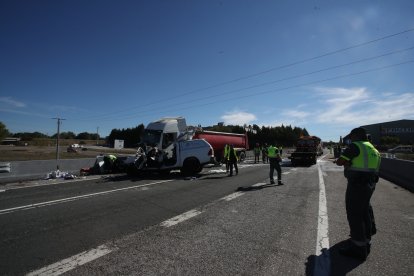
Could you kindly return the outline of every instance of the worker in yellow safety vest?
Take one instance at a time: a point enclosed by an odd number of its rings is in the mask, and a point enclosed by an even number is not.
[[[104,172],[107,173],[112,173],[114,171],[115,167],[114,165],[117,158],[115,155],[109,154],[110,155],[105,155],[103,159],[104,163]]]
[[[230,147],[227,143],[224,147],[223,154],[223,159],[225,163],[226,167],[226,173],[228,173],[229,169],[229,164],[228,159],[230,148]]]
[[[278,148],[272,145],[270,145],[267,150],[267,157],[269,158],[270,170],[269,174],[270,182],[271,184],[275,184],[273,175],[274,173],[275,168],[276,169],[278,177],[278,185],[283,185],[283,183],[281,181],[281,168],[279,163],[281,160],[280,154]]]
[[[235,169],[236,176],[238,173],[238,168],[237,164],[238,160],[237,151],[235,150],[233,145],[230,145],[228,153],[228,165],[230,170],[230,174],[229,175],[227,175],[231,177],[233,174],[233,166]]]
[[[371,248],[371,238],[376,232],[376,226],[373,211],[370,200],[379,179],[378,174],[381,161],[380,152],[368,141],[366,132],[364,128],[355,128],[344,139],[348,138],[351,142],[336,161],[336,165],[344,166],[344,173],[348,183],[345,198],[347,218],[350,230],[350,235],[351,239],[346,247],[340,248],[339,252],[344,255],[349,256],[364,261],[370,252]]]

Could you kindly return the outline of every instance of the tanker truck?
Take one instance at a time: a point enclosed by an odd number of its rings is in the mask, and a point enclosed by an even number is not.
[[[226,144],[233,145],[237,153],[240,162],[244,161],[246,157],[246,152],[249,148],[248,139],[247,133],[243,134],[228,133],[222,132],[208,131],[200,129],[197,129],[193,135],[193,139],[204,139],[213,147],[215,155],[216,161],[218,162],[222,161],[223,156],[224,148]]]

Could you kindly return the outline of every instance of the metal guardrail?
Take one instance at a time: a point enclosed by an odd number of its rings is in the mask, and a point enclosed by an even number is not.
[[[380,177],[392,182],[398,185],[407,189],[412,192],[414,192],[414,161],[405,160],[390,158],[382,158],[381,161],[380,173]]]

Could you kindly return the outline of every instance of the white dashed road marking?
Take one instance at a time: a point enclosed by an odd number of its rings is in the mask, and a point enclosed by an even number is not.
[[[73,269],[79,266],[94,260],[110,253],[117,248],[112,249],[105,245],[102,245],[96,248],[86,251],[73,256],[50,265],[35,271],[28,273],[27,276],[34,276],[38,275],[45,276],[55,276],[60,275]]]
[[[262,183],[257,183],[252,185],[252,187],[257,187],[262,186],[267,184],[264,182]]]
[[[245,193],[240,192],[237,192],[233,193],[227,196],[222,198],[222,200],[229,201],[234,199],[244,194]]]
[[[202,213],[201,211],[195,210],[191,210],[187,212],[172,218],[165,221],[160,224],[161,226],[166,227],[170,227],[187,220],[196,216]]]

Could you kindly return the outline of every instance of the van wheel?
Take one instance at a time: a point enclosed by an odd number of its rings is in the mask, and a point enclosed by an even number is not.
[[[194,158],[189,158],[185,160],[182,168],[181,169],[181,173],[187,176],[189,175],[193,175],[202,171],[202,167],[198,159]]]

